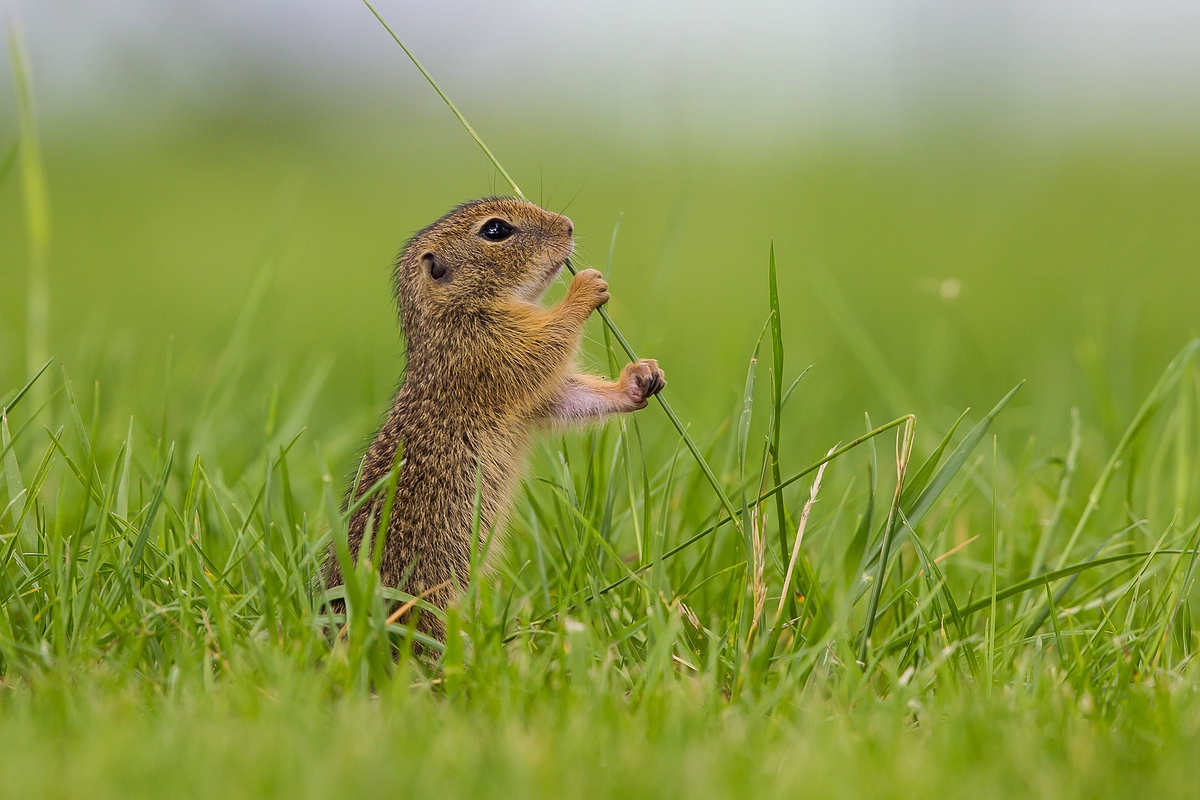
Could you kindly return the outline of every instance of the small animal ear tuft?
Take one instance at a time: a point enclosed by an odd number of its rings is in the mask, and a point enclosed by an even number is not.
[[[431,278],[437,281],[441,281],[445,279],[448,273],[446,266],[431,252],[426,252],[421,257],[422,263]]]

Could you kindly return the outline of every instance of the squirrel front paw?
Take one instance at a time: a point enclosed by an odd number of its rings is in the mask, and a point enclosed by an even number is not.
[[[649,398],[659,393],[666,385],[665,374],[659,367],[657,361],[652,359],[644,359],[629,364],[622,370],[621,382],[630,400],[636,409],[641,409],[646,407]]]
[[[600,271],[588,268],[579,272],[575,275],[568,294],[587,306],[589,311],[607,303],[610,297],[607,282]]]

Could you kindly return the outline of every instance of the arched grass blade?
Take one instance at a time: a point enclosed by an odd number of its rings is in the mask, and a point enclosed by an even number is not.
[[[1172,359],[1119,441],[1088,496],[1087,504],[1056,564],[1056,570],[1065,564],[1105,493],[1109,483],[1126,450],[1153,415],[1167,393],[1179,379],[1191,358],[1200,347],[1200,337],[1192,340]]]

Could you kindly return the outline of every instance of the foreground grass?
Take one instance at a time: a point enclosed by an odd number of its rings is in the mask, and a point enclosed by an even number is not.
[[[1199,717],[1192,693],[1148,689],[1132,692],[1118,718],[1102,716],[1051,681],[988,698],[973,692],[927,700],[903,695],[856,705],[811,692],[801,694],[792,713],[764,716],[751,706],[718,702],[702,681],[665,685],[654,703],[638,708],[596,683],[577,693],[491,700],[487,707],[404,689],[376,698],[326,702],[311,679],[286,670],[270,673],[271,690],[255,690],[245,683],[216,690],[182,686],[166,696],[147,698],[135,691],[73,686],[70,690],[9,693],[0,727],[0,769],[13,796],[162,797],[511,797],[731,797],[775,793],[812,797],[1187,797],[1193,794]]]

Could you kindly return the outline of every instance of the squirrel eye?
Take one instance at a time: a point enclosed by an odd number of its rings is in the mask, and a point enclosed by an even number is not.
[[[483,237],[491,241],[501,241],[510,237],[514,232],[513,227],[500,218],[493,218],[484,223],[480,230],[479,234]]]

